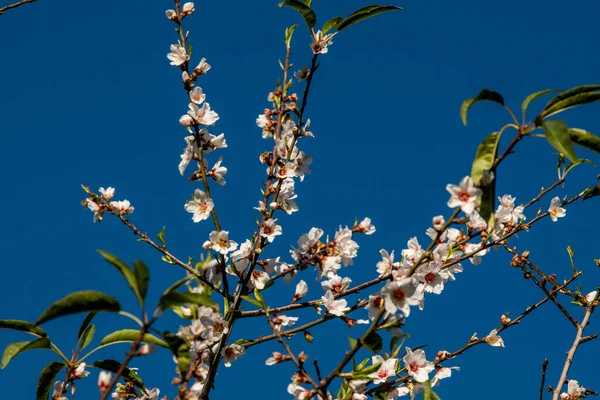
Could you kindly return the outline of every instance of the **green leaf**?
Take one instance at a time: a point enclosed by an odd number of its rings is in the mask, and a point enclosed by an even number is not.
[[[139,304],[143,307],[145,295],[146,294],[142,295],[138,282],[136,273],[130,269],[128,265],[121,260],[110,253],[99,250],[98,249],[98,253],[108,262],[112,265],[122,274],[126,281],[138,300]],[[147,267],[146,269],[146,275],[147,273]],[[146,283],[146,289],[147,287],[147,281]]]
[[[577,106],[598,101],[600,101],[600,93],[596,92],[586,92],[571,96],[557,102],[550,107],[545,109],[540,115],[540,117],[545,118],[566,110]]]
[[[584,192],[584,194],[582,198],[582,201],[588,200],[589,199],[600,195],[600,184],[599,184],[592,188],[587,188]]]
[[[360,371],[363,370],[370,360],[370,358],[365,358],[361,363],[357,365],[355,369],[356,371]]]
[[[440,400],[439,396],[433,392],[431,385],[431,382],[428,380],[424,386],[423,389],[423,400]]]
[[[81,340],[81,337],[83,333],[89,325],[97,313],[93,312],[88,314],[82,323],[82,324],[80,327],[78,334],[78,340]]]
[[[381,364],[382,363],[377,363],[370,366],[360,370],[360,374],[368,375],[378,370]]]
[[[163,226],[163,227],[159,233],[157,233],[157,236],[163,247],[166,245],[165,242],[165,234],[166,226]]]
[[[550,90],[545,90],[534,93],[526,97],[522,104],[522,111],[524,115],[530,103],[535,100],[547,94],[560,91],[561,90],[553,89],[548,89]]]
[[[375,354],[377,354],[381,351],[383,346],[383,342],[381,337],[378,333],[374,332],[372,332],[365,338],[364,342],[364,346]]]
[[[89,366],[101,369],[111,372],[117,373],[121,367],[121,363],[114,360],[109,359],[105,360],[101,360],[97,361]],[[133,371],[129,368],[125,367],[123,372],[121,376],[127,382],[134,384],[137,388],[141,389],[145,389],[143,382],[139,376]]]
[[[257,288],[254,288],[254,295],[257,301],[261,303],[261,308],[263,308],[263,310],[266,306],[266,302],[265,304],[264,298],[261,293]]]
[[[106,336],[102,339],[100,344],[103,345],[118,343],[134,342],[137,341],[140,336],[140,331],[132,329],[125,329],[123,330],[115,331]],[[168,344],[159,338],[151,334],[146,333],[143,338],[142,343],[151,343],[165,348],[169,348]]]
[[[31,341],[14,342],[7,345],[2,356],[1,364],[0,369],[4,369],[13,358],[20,354],[30,350],[37,349],[50,349],[51,345],[49,338],[42,338]]]
[[[357,342],[357,340],[350,337],[348,337],[348,341],[349,343],[351,348],[354,348],[356,346]]]
[[[41,337],[46,337],[47,335],[44,330],[40,327],[32,323],[26,321],[18,320],[0,320],[0,329],[8,329],[20,331],[30,333],[36,336]]]
[[[397,10],[403,10],[403,8],[395,6],[370,5],[370,6],[364,7],[354,12],[344,19],[337,27],[338,32],[346,28],[359,22],[377,15],[387,12]]]
[[[498,93],[492,90],[484,89],[475,97],[467,99],[463,102],[461,106],[460,113],[462,121],[465,126],[467,125],[467,116],[468,112],[472,105],[480,101],[492,101],[504,106],[504,100],[502,96]]]
[[[580,146],[600,154],[600,137],[597,136],[583,129],[575,128],[568,128],[569,136],[572,142]]]
[[[160,298],[159,307],[164,310],[174,305],[192,304],[210,307],[214,306],[216,303],[207,296],[201,294],[188,292],[172,292]]]
[[[38,325],[56,318],[68,315],[84,312],[98,312],[102,311],[109,312],[120,312],[120,304],[115,298],[103,293],[95,291],[79,291],[71,294],[53,304],[40,316],[36,322]]]
[[[285,43],[287,48],[289,48],[291,42],[292,36],[295,30],[298,26],[298,24],[295,24],[285,30]],[[285,69],[280,60],[279,62],[280,66],[283,72]]]
[[[141,261],[133,261],[134,268],[134,272],[140,296],[141,296],[142,300],[145,300],[147,294],[149,282],[149,271],[147,266]]]
[[[169,347],[176,358],[177,358],[179,367],[179,371],[182,376],[186,374],[189,369],[190,363],[190,354],[189,347],[186,341],[174,334],[166,332],[163,335],[164,340],[167,342]]]
[[[248,296],[241,296],[241,298],[258,307],[262,309],[263,307],[263,306],[259,301],[252,298]]]
[[[37,386],[36,391],[36,400],[48,400],[49,395],[52,388],[54,384],[56,378],[65,365],[64,363],[55,361],[47,365],[42,371],[39,377]]]
[[[315,13],[309,6],[302,2],[298,0],[286,0],[280,3],[279,2],[279,7],[286,6],[296,9],[302,16],[307,25],[310,31],[315,26],[317,18]]]
[[[322,30],[323,35],[324,35],[331,30],[337,28],[344,20],[344,18],[339,16],[331,19],[326,22],[323,27]]]
[[[485,171],[491,169],[497,156],[499,142],[503,131],[492,133],[485,138],[478,147],[472,167],[471,176],[474,182],[479,185],[483,193],[480,202],[480,208],[479,213],[484,220],[488,222],[494,211],[495,199],[495,194],[496,178],[486,185],[481,185],[481,179]]]
[[[564,120],[552,120],[550,121],[542,121],[542,127],[544,128],[548,142],[558,151],[566,156],[571,162],[575,162],[578,158],[573,148],[573,144],[570,138],[566,123]]]
[[[312,3],[312,0],[303,0],[303,3],[310,7]]]
[[[594,92],[600,90],[600,85],[583,85],[585,86],[580,86],[564,91],[549,101],[543,110],[547,110],[552,107],[556,104],[568,98],[581,94],[585,93]]]
[[[82,351],[85,348],[90,344],[93,339],[95,332],[95,325],[92,324],[87,327],[83,332],[80,338],[79,339],[79,346]]]

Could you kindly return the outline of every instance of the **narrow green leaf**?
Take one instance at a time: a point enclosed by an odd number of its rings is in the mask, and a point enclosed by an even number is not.
[[[423,400],[440,400],[439,396],[433,392],[431,385],[431,382],[428,380],[425,384],[423,388]]]
[[[504,106],[505,103],[503,97],[498,93],[492,90],[484,89],[475,97],[467,99],[462,103],[460,111],[461,118],[464,125],[467,125],[467,116],[468,112],[472,105],[480,101],[492,101]]]
[[[295,30],[298,26],[298,24],[294,24],[285,30],[285,43],[287,48],[289,48],[293,34]],[[279,59],[279,64],[283,72],[285,69],[281,61]]]
[[[364,343],[364,347],[365,347],[370,350],[375,354],[377,354],[381,351],[383,346],[383,342],[381,336],[376,332],[371,332],[365,339]]]
[[[14,342],[7,345],[2,356],[1,364],[0,369],[4,369],[13,358],[20,354],[30,350],[37,349],[49,349],[51,346],[50,340],[47,338],[42,338],[31,341]]]
[[[160,298],[159,307],[164,310],[174,305],[191,304],[200,305],[210,307],[214,306],[216,303],[207,296],[201,294],[188,292],[180,293],[182,292],[172,292]]]
[[[303,0],[303,3],[308,6],[310,7],[312,3],[312,0]]]
[[[347,17],[341,22],[339,24],[337,28],[338,32],[346,28],[359,22],[372,17],[386,12],[398,10],[403,10],[403,8],[395,6],[370,5],[370,6],[364,7],[354,12]]]
[[[46,337],[47,335],[44,330],[40,327],[32,323],[26,321],[18,320],[0,320],[0,329],[8,329],[20,331],[30,333],[36,336],[41,337]]]
[[[544,128],[548,142],[558,151],[566,156],[571,162],[575,162],[578,158],[573,148],[573,144],[570,138],[566,123],[564,120],[552,120],[550,121],[542,121],[542,127]]]
[[[568,128],[568,132],[572,142],[580,146],[600,154],[600,137],[597,136],[583,129],[575,128]]]
[[[377,371],[379,368],[381,364],[382,363],[377,363],[365,368],[360,371],[361,374],[365,374],[367,375]]]
[[[365,358],[362,362],[355,367],[356,372],[357,371],[359,371],[363,370],[370,360],[370,358]]]
[[[596,92],[586,92],[574,96],[568,97],[563,100],[557,102],[553,105],[543,111],[540,115],[543,118],[545,118],[577,106],[589,103],[600,101],[600,93]]]
[[[262,309],[263,307],[263,305],[258,301],[248,296],[241,296],[241,298],[258,307]]]
[[[165,341],[178,361],[179,371],[182,376],[186,374],[189,369],[190,363],[190,354],[189,347],[186,341],[176,335],[171,333],[166,332],[162,335]]]
[[[134,342],[137,341],[140,335],[140,331],[132,329],[125,329],[123,330],[115,331],[106,336],[102,339],[100,344],[103,345],[118,343]],[[165,348],[169,348],[169,345],[161,339],[151,334],[146,333],[143,338],[142,343],[151,343]]]
[[[348,341],[350,345],[351,348],[355,348],[353,347],[357,344],[357,340],[353,338],[349,337],[348,336]]]
[[[325,34],[331,30],[337,28],[344,20],[344,18],[339,16],[331,19],[327,21],[324,25],[322,29],[322,33]]]
[[[82,324],[80,327],[78,334],[78,340],[80,341],[83,333],[89,325],[97,313],[93,312],[88,314],[82,323]]]
[[[139,302],[143,307],[144,301],[144,297],[141,292],[137,279],[136,274],[128,265],[121,260],[110,253],[101,250],[97,250],[100,255],[108,262],[112,265],[120,272],[135,295]],[[147,267],[146,270],[147,273]]]
[[[560,90],[554,89],[548,89],[550,90],[545,90],[534,93],[526,97],[522,104],[522,111],[524,115],[530,103],[539,98],[550,93],[557,92],[561,91]]]
[[[165,242],[165,236],[166,226],[163,226],[163,227],[159,233],[157,233],[157,236],[163,247],[166,245]]]
[[[595,186],[596,187],[586,189],[583,196],[582,197],[582,201],[588,200],[589,199],[600,195],[600,184],[599,184]]]
[[[315,13],[310,7],[310,6],[298,0],[286,0],[280,3],[279,2],[279,7],[286,6],[296,9],[302,16],[307,25],[310,31],[315,26],[317,18]]]
[[[120,311],[120,304],[115,298],[103,293],[95,291],[79,291],[71,294],[53,304],[40,316],[36,322],[38,325],[56,318],[68,315],[84,312],[98,312],[102,311],[109,312],[116,312]]]
[[[486,185],[482,185],[480,181],[485,171],[491,169],[497,156],[499,142],[503,131],[492,133],[485,138],[478,147],[472,167],[471,176],[474,182],[479,185],[483,193],[480,202],[480,207],[479,212],[482,218],[488,223],[494,211],[495,201],[495,194],[496,178]]]
[[[136,278],[137,286],[142,300],[142,304],[146,297],[149,283],[149,278],[150,276],[148,268],[142,261],[133,261],[135,278]]]
[[[584,93],[594,92],[600,90],[600,85],[584,85],[580,86],[564,91],[556,96],[547,103],[544,109],[545,110],[550,108],[559,102],[568,98]]]
[[[55,361],[47,365],[42,371],[39,377],[37,386],[36,391],[36,400],[48,400],[49,395],[52,388],[54,384],[56,378],[65,365],[64,363]]]
[[[91,342],[93,339],[95,332],[95,325],[92,324],[87,327],[83,332],[79,340],[79,345],[81,350],[85,349]]]
[[[109,359],[105,360],[101,360],[89,365],[92,367],[99,368],[110,372],[117,373],[121,367],[121,363],[114,360]],[[145,389],[142,379],[133,371],[126,366],[122,374],[123,379],[127,382],[130,382],[140,389]]]
[[[257,301],[261,303],[261,308],[265,308],[266,306],[266,302],[265,304],[264,298],[261,293],[257,288],[254,288],[254,295]]]

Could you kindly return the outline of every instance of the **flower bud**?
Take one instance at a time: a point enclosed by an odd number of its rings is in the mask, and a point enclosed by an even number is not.
[[[304,331],[304,337],[307,342],[312,344],[314,339],[312,335],[308,331]]]

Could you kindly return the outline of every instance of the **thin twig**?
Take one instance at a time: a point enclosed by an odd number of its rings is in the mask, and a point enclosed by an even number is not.
[[[544,359],[542,366],[542,371],[540,388],[539,393],[540,391],[540,395],[539,399],[542,400],[543,400],[544,389],[545,383],[546,371],[548,363],[548,359]]]
[[[9,5],[3,6],[5,7],[0,8],[0,15],[4,14],[5,11],[19,7],[25,4],[34,2],[37,0],[22,0],[20,1]]]

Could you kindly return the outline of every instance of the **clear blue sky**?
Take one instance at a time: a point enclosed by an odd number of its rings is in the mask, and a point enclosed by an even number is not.
[[[95,249],[107,250],[128,261],[143,259],[151,268],[151,300],[183,272],[164,263],[117,221],[107,217],[102,225],[93,225],[91,213],[78,204],[84,197],[80,184],[117,187],[117,198],[128,198],[136,208],[132,220],[151,235],[166,224],[168,245],[182,258],[198,256],[212,224],[194,224],[182,206],[197,185],[187,183],[176,170],[186,133],[177,122],[188,106],[177,68],[170,66],[165,54],[176,39],[172,24],[163,15],[172,3],[153,1],[58,2],[40,1],[0,16],[3,53],[0,105],[0,168],[2,179],[0,246],[2,257],[0,318],[35,320],[48,304],[75,290],[94,289],[120,296],[125,307],[134,310],[135,302],[119,275],[95,253]],[[598,1],[508,0],[501,2],[397,1],[406,11],[381,16],[343,31],[323,59],[307,109],[316,138],[300,144],[314,157],[313,174],[298,186],[300,213],[281,217],[284,233],[269,252],[282,254],[314,225],[333,235],[338,225],[352,224],[355,217],[371,216],[377,228],[376,235],[360,238],[359,256],[354,267],[343,271],[357,282],[374,277],[379,248],[400,251],[414,235],[425,241],[424,232],[435,214],[449,214],[445,185],[468,175],[475,148],[484,137],[508,121],[504,111],[490,103],[473,106],[468,127],[461,125],[458,110],[462,101],[486,87],[500,91],[516,111],[527,94],[547,88],[565,89],[581,84],[598,83],[597,25]],[[293,61],[298,67],[311,59],[306,28],[293,10],[277,8],[277,1],[196,1],[196,14],[187,21],[196,62],[204,56],[213,67],[201,84],[212,107],[221,115],[213,133],[225,132],[229,148],[220,152],[229,171],[225,188],[214,187],[214,197],[224,226],[239,243],[250,235],[264,171],[257,156],[269,146],[254,123],[278,74],[277,58],[284,58],[283,29],[299,22],[293,45]],[[548,382],[554,385],[575,331],[550,303],[504,334],[506,349],[478,346],[451,364],[462,368],[438,390],[443,399],[484,397],[488,400],[537,397],[542,359],[549,357]],[[499,316],[508,310],[513,317],[542,297],[540,291],[508,265],[509,256],[499,250],[485,257],[481,267],[465,264],[465,272],[438,297],[428,296],[424,311],[412,313],[407,326],[411,347],[426,343],[430,360],[438,349],[454,350],[462,346],[476,330],[481,337],[499,324]],[[542,222],[513,242],[520,250],[531,249],[534,262],[563,279],[571,273],[566,247],[573,244],[586,294],[600,282],[591,258],[599,258],[597,228],[600,221],[597,201],[573,206],[559,223]],[[292,366],[263,367],[264,361],[279,345],[272,343],[254,348],[231,369],[221,368],[214,397],[285,398]],[[525,141],[499,171],[499,194],[510,193],[523,203],[554,181],[556,160],[549,145],[539,138]],[[32,352],[15,359],[0,375],[3,398],[33,399],[38,373],[51,360],[50,353]],[[314,345],[293,339],[294,348],[317,357],[328,371],[348,348],[346,337],[361,334],[338,321],[314,330]],[[136,363],[147,385],[172,396],[173,365],[167,352],[160,352],[146,363]],[[594,355],[600,351],[600,341],[583,345],[569,376],[593,387],[598,381]],[[66,352],[74,345],[81,316],[48,323],[48,333]],[[365,1],[313,1],[321,22],[369,4]],[[600,133],[597,104],[564,113],[571,125]],[[582,167],[557,195],[574,194],[596,178],[597,167]],[[104,315],[97,319],[97,338],[119,328],[131,327],[126,320]],[[267,291],[267,298],[279,305],[291,296],[293,286]],[[257,320],[245,324],[247,339],[269,331],[265,321]],[[2,331],[0,345],[27,338],[24,334]],[[78,384],[81,398],[92,394],[96,378]],[[122,358],[128,346],[106,351],[104,358]],[[159,328],[177,330],[178,320],[169,316]],[[322,295],[316,283],[308,295],[312,298]],[[314,316],[309,312],[298,314],[304,323]],[[579,155],[600,158],[581,150]]]

